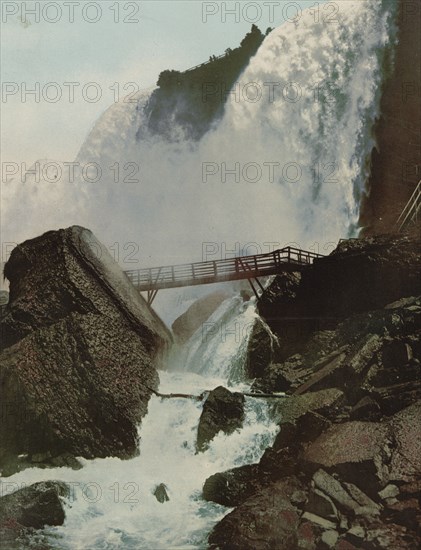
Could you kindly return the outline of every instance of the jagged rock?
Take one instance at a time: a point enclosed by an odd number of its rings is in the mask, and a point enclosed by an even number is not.
[[[9,408],[0,427],[0,466],[12,471],[13,460],[25,453],[31,462],[35,455],[44,454],[50,462],[64,454],[89,458],[111,456],[129,457],[137,452],[137,425],[146,412],[149,398],[158,383],[157,367],[161,356],[171,341],[171,334],[149,307],[105,249],[87,229],[76,227],[50,232],[16,247],[5,267],[5,274],[10,282],[10,301],[1,322],[4,349],[1,355],[0,384],[0,401]]]
[[[305,449],[302,458],[304,464],[309,468],[321,467],[337,473],[346,481],[355,484],[358,488],[362,482],[365,490],[372,498],[390,481],[415,481],[421,475],[421,442],[419,436],[419,427],[421,423],[421,401],[418,402],[398,413],[387,422],[378,423],[353,421],[332,426]],[[371,506],[370,502],[362,502],[362,506]]]
[[[271,363],[265,371],[264,378],[256,380],[252,388],[266,392],[288,392],[297,388],[303,384],[313,373],[313,369],[305,366],[301,355],[298,354],[291,357],[283,363]]]
[[[302,516],[303,521],[304,520],[308,520],[308,521],[317,525],[323,529],[327,530],[331,530],[336,528],[336,522],[334,522],[323,517],[309,512],[305,512]]]
[[[316,486],[333,500],[339,508],[342,511],[346,513],[355,513],[356,510],[360,505],[345,489],[339,481],[323,470],[318,470],[313,477],[313,481]]]
[[[327,548],[334,548],[337,542],[339,537],[339,533],[335,530],[327,530],[322,533],[321,538],[321,542],[326,545]]]
[[[203,499],[215,502],[224,506],[232,507],[240,504],[261,488],[262,482],[259,465],[255,464],[251,464],[229,470],[221,473],[217,473],[209,477],[205,482],[203,489]]]
[[[253,327],[248,343],[247,358],[248,358],[246,367],[247,375],[251,378],[260,378],[266,375],[268,369],[274,357],[276,342],[274,342],[274,338],[266,324],[258,317]]]
[[[165,484],[161,483],[162,484],[157,485],[155,489],[154,490],[154,495],[158,501],[158,502],[163,503],[170,500],[167,492],[167,488]]]
[[[392,484],[388,484],[387,486],[378,493],[381,499],[385,500],[388,499],[393,498],[399,495],[399,489],[396,485]]]
[[[421,261],[421,243],[419,239],[403,235],[386,235],[368,239],[358,239],[342,242],[329,256],[318,259],[303,274],[294,299],[285,299],[280,293],[276,298],[272,295],[269,303],[264,296],[274,292],[270,285],[259,302],[259,312],[267,321],[273,331],[281,337],[281,353],[287,357],[296,353],[301,353],[312,334],[317,331],[334,329],[345,319],[354,315],[379,309],[406,296],[419,296],[421,292],[421,279],[418,274]],[[402,322],[390,315],[390,319],[396,323]]]
[[[224,301],[231,296],[226,292],[220,291],[216,291],[197,300],[188,308],[186,312],[181,315],[173,322],[172,327],[176,342],[183,344],[193,335],[222,303]]]
[[[302,460],[308,467],[326,469],[337,472],[343,479],[358,485],[364,478],[364,485],[369,494],[377,493],[385,483],[387,479],[382,467],[385,460],[390,458],[390,451],[387,446],[390,436],[390,428],[387,424],[352,421],[342,424],[334,425],[308,446],[303,455]]]
[[[388,465],[389,473],[389,480],[393,482],[415,482],[420,479],[421,473],[421,440],[420,436],[421,416],[421,399],[415,403],[403,410],[399,412],[392,417],[389,423],[392,430],[394,443],[392,456]]]
[[[237,508],[226,516],[215,527],[209,537],[209,549],[214,550],[274,550],[289,550],[297,548],[298,540],[297,530],[299,522],[299,513],[297,509],[291,502],[289,496],[299,484],[298,480],[294,478],[287,478],[272,485],[249,498]]]
[[[20,489],[13,493],[0,498],[0,525],[4,526],[11,522],[15,522],[24,527],[39,529],[47,525],[55,526],[64,524],[65,514],[62,501],[60,497],[66,497],[70,494],[68,486],[64,483],[56,481],[46,481],[37,483]]]
[[[229,435],[242,426],[244,418],[244,403],[245,399],[243,395],[239,393],[233,393],[221,386],[220,386],[210,392],[204,404],[201,416],[199,422],[196,448],[199,452],[207,449],[209,443],[220,430]]]
[[[345,400],[343,392],[339,389],[335,388],[330,388],[324,390],[308,393],[301,395],[295,395],[284,400],[280,400],[273,406],[273,417],[281,426],[285,423],[291,423],[295,424],[302,416],[306,415],[310,412],[317,413],[328,418],[337,414],[343,407]]]
[[[338,519],[338,512],[331,498],[327,495],[321,491],[317,489],[313,489],[310,493],[307,502],[305,506],[305,511],[311,514],[316,515],[328,520],[336,522]]]
[[[381,416],[381,410],[379,405],[373,398],[369,396],[365,396],[352,408],[349,414],[351,420],[361,420],[376,421],[380,420]]]

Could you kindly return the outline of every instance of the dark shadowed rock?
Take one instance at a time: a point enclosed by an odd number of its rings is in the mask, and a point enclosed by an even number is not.
[[[248,499],[216,525],[209,537],[210,549],[229,550],[280,550],[291,550],[297,548],[298,540],[297,530],[299,522],[300,511],[291,501],[291,496],[294,492],[302,489],[301,483],[295,478],[287,478],[263,489]]]
[[[266,375],[269,367],[276,353],[277,343],[268,326],[259,318],[256,321],[253,327],[248,343],[247,358],[247,375],[251,378],[260,378]]]
[[[15,247],[5,268],[5,274],[10,282],[10,301],[1,322],[4,349],[1,356],[0,383],[0,400],[8,407],[0,425],[0,464],[9,468],[17,454],[28,454],[30,462],[35,455],[46,455],[49,463],[61,455],[82,456],[86,458],[112,456],[129,457],[137,452],[137,425],[146,412],[151,390],[157,388],[158,380],[156,369],[162,354],[171,341],[170,333],[146,303],[105,249],[88,230],[76,226],[65,230],[53,231]]]
[[[303,456],[303,460],[309,467],[318,468],[318,467],[339,473],[343,479],[358,484],[364,479],[364,486],[373,494],[385,485],[387,479],[382,467],[383,462],[391,457],[388,447],[390,432],[388,424],[361,422],[354,421],[332,426],[307,447]]]
[[[230,296],[227,292],[217,291],[198,299],[188,308],[186,312],[179,316],[172,324],[172,328],[176,341],[181,344],[186,342],[202,325],[222,303],[225,300]]]
[[[207,500],[229,507],[237,506],[261,488],[262,482],[260,475],[260,469],[257,463],[236,468],[210,476],[205,482],[203,489],[203,497]]]
[[[166,502],[170,500],[167,492],[167,488],[165,484],[162,483],[157,486],[156,487],[153,494],[160,503],[162,503]]]
[[[312,266],[303,273],[299,286],[295,291],[295,298],[285,298],[281,291],[276,298],[275,282],[265,292],[259,303],[259,311],[274,332],[279,336],[281,349],[280,354],[287,357],[296,353],[303,353],[303,349],[314,331],[332,330],[347,317],[361,313],[382,308],[388,304],[404,297],[421,295],[421,280],[419,273],[421,262],[421,240],[402,235],[386,235],[372,238],[344,241],[329,256],[316,260]],[[265,295],[270,295],[270,300],[265,299]]]
[[[361,420],[376,421],[380,420],[381,416],[381,412],[379,404],[372,398],[368,396],[365,396],[351,409],[350,414],[350,420]]]
[[[209,443],[220,430],[229,435],[242,426],[244,418],[244,403],[245,399],[243,395],[239,393],[233,393],[221,386],[220,386],[210,392],[204,404],[201,416],[199,422],[197,440],[197,451],[205,451]]]
[[[57,526],[63,524],[65,518],[65,514],[62,502],[60,497],[67,497],[70,493],[68,486],[64,483],[55,481],[49,481],[45,482],[40,482],[18,490],[12,494],[4,496],[0,498],[0,525],[3,526],[11,522],[16,522],[23,527],[39,529],[47,525]]]

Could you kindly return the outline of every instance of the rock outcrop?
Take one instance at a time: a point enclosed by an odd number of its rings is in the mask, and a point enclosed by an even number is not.
[[[398,32],[396,51],[386,59],[382,69],[386,74],[387,78],[383,88],[380,109],[381,115],[374,128],[376,145],[372,152],[370,176],[367,183],[367,192],[362,201],[360,224],[365,235],[376,234],[393,230],[394,225],[421,178],[420,172],[421,158],[421,129],[420,125],[421,115],[420,93],[421,89],[421,4],[410,0],[395,0]]]
[[[203,451],[207,449],[210,441],[222,430],[226,435],[233,433],[236,429],[241,428],[244,418],[244,403],[245,399],[243,395],[239,393],[234,393],[221,386],[219,386],[210,392],[204,404],[198,427],[197,442],[196,446],[198,451]]]
[[[5,496],[0,497],[0,528],[4,528],[5,524],[16,523],[23,527],[37,529],[39,529],[47,525],[55,526],[63,524],[65,517],[65,513],[61,497],[69,497],[70,493],[69,487],[64,483],[56,481],[48,481],[46,482],[39,482],[29,486],[20,489],[15,492]]]
[[[188,308],[186,312],[179,316],[173,323],[171,327],[175,338],[175,341],[180,344],[184,344],[203,324],[222,303],[224,301],[230,296],[227,292],[220,291],[216,291],[197,300]]]
[[[280,342],[278,361],[268,366],[254,384],[255,391],[286,391],[291,397],[272,403],[273,417],[281,428],[272,446],[267,449],[258,463],[215,474],[204,483],[204,497],[224,505],[238,507],[216,525],[209,538],[210,547],[220,550],[267,548],[352,550],[362,548],[373,550],[390,548],[411,549],[420,547],[421,448],[421,334],[420,241],[409,237],[383,236],[378,238],[342,242],[331,256],[319,260],[303,274],[292,295],[286,296],[283,284],[275,281],[261,301],[260,309]],[[295,324],[295,339],[288,341],[283,336],[283,329],[288,322]]]
[[[171,342],[170,333],[131,284],[123,272],[89,230],[76,226],[63,230],[53,231],[17,246],[5,267],[5,276],[10,280],[10,301],[1,320],[2,346],[0,377],[0,397],[3,408],[3,421],[0,426],[0,464],[9,470],[18,455],[29,455],[29,462],[39,463],[61,455],[82,456],[87,458],[111,456],[128,457],[137,452],[137,425],[146,412],[151,390],[157,388],[158,376],[156,369],[162,355]]]

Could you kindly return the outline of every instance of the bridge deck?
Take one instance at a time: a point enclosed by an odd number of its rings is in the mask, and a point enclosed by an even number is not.
[[[132,283],[139,291],[149,291],[230,281],[245,279],[249,279],[276,274],[287,271],[298,271],[312,263],[315,258],[323,257],[322,255],[294,248],[288,247],[270,253],[258,255],[232,258],[228,259],[177,265],[131,270],[125,272]]]

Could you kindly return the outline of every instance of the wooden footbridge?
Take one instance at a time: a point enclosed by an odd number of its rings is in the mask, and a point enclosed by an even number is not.
[[[254,280],[263,292],[263,288],[258,278],[285,272],[300,271],[322,255],[291,247],[287,247],[271,253],[195,263],[130,270],[125,272],[132,284],[140,291],[147,292],[147,302],[151,305],[159,290],[173,288],[248,279],[255,294],[258,298],[258,292],[253,282]]]

